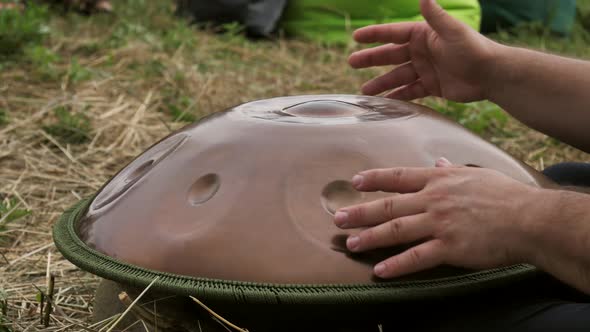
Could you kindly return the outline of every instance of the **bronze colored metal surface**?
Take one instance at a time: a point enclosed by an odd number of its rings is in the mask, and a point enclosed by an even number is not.
[[[362,170],[399,166],[432,167],[437,157],[444,156],[455,163],[476,165],[498,170],[520,181],[538,186],[550,185],[542,175],[461,127],[423,106],[381,98],[359,96],[323,95],[278,98],[251,102],[212,116],[172,134],[149,149],[117,174],[96,196],[78,231],[81,239],[100,252],[128,263],[153,270],[191,276],[230,280],[277,283],[318,284],[377,283],[372,273],[372,265],[402,248],[352,256],[344,246],[345,238],[355,231],[343,231],[333,225],[333,214],[338,208],[391,195],[383,193],[361,193],[354,190],[350,182],[353,175]],[[408,278],[442,277],[465,273],[457,269],[441,268]]]

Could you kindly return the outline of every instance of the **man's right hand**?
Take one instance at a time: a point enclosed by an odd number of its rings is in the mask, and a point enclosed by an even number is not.
[[[496,52],[500,45],[490,40],[448,14],[433,0],[420,0],[421,11],[427,22],[410,22],[374,25],[359,29],[354,34],[354,39],[360,43],[386,43],[384,45],[356,52],[350,56],[349,62],[352,67],[357,68],[391,65],[399,65],[389,72],[366,83],[362,88],[363,94],[374,95],[390,90],[386,97],[395,99],[410,100],[432,95],[460,102],[466,102],[487,99],[487,85],[489,76],[493,75]]]

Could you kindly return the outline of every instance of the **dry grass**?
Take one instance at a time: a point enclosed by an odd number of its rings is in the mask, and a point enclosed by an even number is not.
[[[356,93],[358,86],[375,72],[370,71],[356,72],[344,65],[349,50],[342,48],[326,48],[297,41],[262,42],[252,43],[234,35],[219,36],[176,26],[171,17],[153,17],[151,26],[142,32],[126,32],[124,43],[113,43],[113,38],[122,28],[122,18],[53,18],[51,25],[54,31],[44,47],[60,57],[45,68],[27,60],[3,68],[0,74],[0,109],[6,109],[8,122],[0,127],[0,198],[5,201],[12,199],[20,204],[18,208],[32,211],[31,215],[11,222],[0,233],[5,242],[0,245],[0,287],[7,295],[7,326],[16,331],[46,331],[79,330],[89,326],[93,295],[98,279],[80,270],[62,258],[53,245],[50,228],[63,211],[82,197],[90,195],[135,156],[157,140],[186,123],[174,120],[166,111],[176,106],[197,117],[250,100],[294,94],[338,93]],[[483,133],[484,137],[537,168],[565,160],[590,160],[587,155],[526,129],[510,119],[502,129],[492,124]],[[48,134],[43,128],[56,121],[54,110],[60,107],[87,117],[93,129],[87,133],[90,139],[82,144],[70,144]],[[55,276],[54,310],[48,327],[39,324],[38,288],[45,291],[47,271]],[[158,26],[193,36],[185,41],[159,35]],[[184,97],[187,103],[170,105]]]

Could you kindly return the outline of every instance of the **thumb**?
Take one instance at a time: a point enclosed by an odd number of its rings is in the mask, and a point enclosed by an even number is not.
[[[450,15],[434,0],[420,0],[420,4],[422,15],[433,30],[435,30],[442,39],[449,39],[456,38],[465,31],[465,25],[461,22]]]

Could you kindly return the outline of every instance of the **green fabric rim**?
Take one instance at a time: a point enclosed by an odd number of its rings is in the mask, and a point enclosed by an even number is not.
[[[228,302],[238,304],[322,304],[333,305],[382,304],[413,300],[423,300],[472,293],[481,290],[504,286],[525,279],[533,277],[539,273],[535,267],[523,264],[502,268],[472,273],[460,276],[428,280],[387,282],[376,284],[320,284],[308,285],[256,283],[192,277],[154,271],[122,262],[88,247],[77,235],[76,230],[93,198],[80,201],[65,212],[53,228],[54,240],[59,251],[70,261],[82,269],[99,276],[129,286],[143,288],[150,284],[155,278],[159,278],[152,287],[153,290],[180,295],[197,296],[203,300]]]

